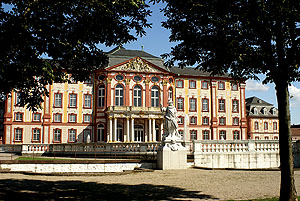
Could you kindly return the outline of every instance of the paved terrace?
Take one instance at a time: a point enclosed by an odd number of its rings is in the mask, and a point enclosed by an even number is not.
[[[186,170],[170,170],[166,171],[156,170],[153,172],[144,172],[124,174],[107,174],[95,176],[46,176],[15,174],[0,174],[0,200],[14,200],[22,198],[22,200],[122,200],[217,200],[240,199],[249,199],[269,197],[276,197],[279,195],[280,181],[280,171],[249,171],[215,170],[188,169]],[[300,171],[295,171],[297,191],[300,192]]]

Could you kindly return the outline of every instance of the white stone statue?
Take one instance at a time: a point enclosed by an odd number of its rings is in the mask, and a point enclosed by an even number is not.
[[[164,119],[164,127],[163,144],[171,148],[171,150],[175,151],[178,150],[178,146],[181,146],[182,139],[178,132],[178,125],[177,121],[178,121],[177,115],[177,111],[175,107],[174,106],[173,101],[170,99],[169,99],[167,107],[162,107],[161,105],[161,111],[164,112],[165,112]]]

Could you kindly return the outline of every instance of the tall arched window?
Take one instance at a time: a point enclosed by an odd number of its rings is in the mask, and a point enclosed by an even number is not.
[[[173,99],[173,89],[171,86],[168,91],[168,99],[174,100]]]
[[[124,104],[124,90],[122,85],[118,84],[115,89],[115,105],[118,106],[123,106]]]
[[[157,86],[153,86],[155,87],[152,87],[151,92],[151,106],[154,107],[158,107],[159,105],[159,88]]]
[[[103,124],[99,124],[97,127],[97,141],[104,141],[104,125]]]
[[[136,85],[134,88],[134,93],[133,97],[134,101],[134,106],[137,107],[141,107],[142,105],[142,91],[140,86]]]
[[[100,85],[98,89],[98,107],[104,107],[105,103],[105,87],[104,85]]]

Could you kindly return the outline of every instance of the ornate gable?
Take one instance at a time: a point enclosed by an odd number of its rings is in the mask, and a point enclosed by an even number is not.
[[[113,70],[128,71],[145,72],[159,72],[159,70],[153,67],[153,66],[146,62],[142,59],[138,57],[137,57],[133,59],[128,61],[128,62],[114,68],[113,69]]]

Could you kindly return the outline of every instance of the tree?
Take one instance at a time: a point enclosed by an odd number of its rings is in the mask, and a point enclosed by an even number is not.
[[[64,82],[69,80],[66,74],[71,74],[71,79],[78,81],[84,81],[90,76],[91,72],[97,68],[107,65],[108,59],[105,53],[96,47],[97,44],[103,44],[107,46],[120,45],[135,40],[137,36],[143,36],[145,32],[144,28],[151,27],[146,18],[151,14],[144,0],[114,0],[116,1],[104,0],[99,1],[91,0],[73,0],[57,1],[45,0],[41,1],[37,0],[2,0],[0,11],[0,41],[1,45],[0,60],[0,98],[10,93],[14,90],[20,92],[21,101],[20,105],[34,110],[41,107],[40,105],[43,100],[44,95],[48,95],[47,85],[56,82]],[[48,57],[51,59],[42,59],[42,57]]]
[[[281,174],[280,200],[297,200],[294,180],[292,147],[290,127],[289,96],[288,87],[291,82],[295,81],[299,81],[300,75],[299,71],[300,49],[300,31],[299,27],[300,19],[300,2],[291,0],[280,0],[276,1],[266,0],[188,0],[184,1],[180,0],[166,0],[166,6],[163,10],[167,19],[162,26],[171,30],[170,41],[179,42],[176,46],[172,48],[171,52],[163,56],[170,57],[166,63],[171,66],[175,61],[179,61],[179,66],[196,65],[199,69],[211,72],[213,74],[229,72],[235,79],[244,80],[250,78],[259,79],[255,74],[262,73],[266,74],[266,78],[263,83],[274,82],[276,90],[279,114],[279,119]]]

